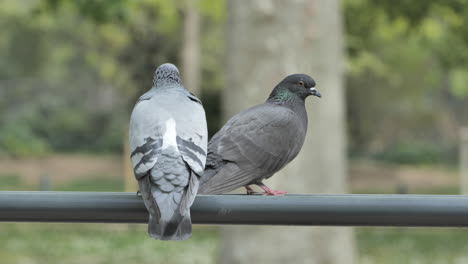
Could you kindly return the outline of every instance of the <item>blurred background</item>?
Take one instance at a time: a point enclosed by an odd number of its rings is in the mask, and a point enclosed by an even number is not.
[[[130,112],[137,97],[150,88],[154,71],[160,63],[172,62],[179,66],[187,88],[200,97],[206,110],[210,134],[215,133],[227,118],[246,107],[263,102],[275,84],[288,74],[302,72],[313,75],[323,99],[308,99],[309,133],[302,154],[284,171],[272,178],[271,184],[294,193],[358,193],[463,194],[462,182],[468,182],[468,170],[460,160],[468,157],[468,144],[462,140],[463,126],[468,126],[468,0],[407,1],[403,0],[260,0],[256,1],[202,0],[195,1],[143,0],[136,1],[124,0],[2,0],[0,4],[0,180],[0,190],[107,191],[136,191],[126,148],[126,136]],[[340,228],[232,227],[196,226],[192,239],[179,243],[154,241],[148,238],[145,225],[0,223],[0,258],[2,263],[222,263],[267,262],[278,263],[293,259],[295,263],[468,263],[468,230],[444,228]],[[281,239],[288,243],[281,248]]]

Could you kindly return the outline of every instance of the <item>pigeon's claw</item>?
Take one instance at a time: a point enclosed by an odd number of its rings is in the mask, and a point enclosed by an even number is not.
[[[264,195],[279,196],[283,196],[283,195],[288,193],[287,191],[275,190],[272,189],[262,183],[258,184],[256,184],[260,187],[265,191],[263,194]]]

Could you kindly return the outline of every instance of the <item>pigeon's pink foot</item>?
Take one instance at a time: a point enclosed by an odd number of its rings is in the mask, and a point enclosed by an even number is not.
[[[259,185],[265,192],[264,191],[263,195],[280,196],[284,196],[283,195],[288,193],[287,191],[275,190],[274,190],[263,184],[259,184]]]
[[[266,191],[262,194],[264,195],[275,196],[285,196],[283,195],[289,193],[286,191],[276,190],[272,190],[270,191]]]

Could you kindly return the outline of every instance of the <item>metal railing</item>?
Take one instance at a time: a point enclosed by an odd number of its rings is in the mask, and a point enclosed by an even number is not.
[[[232,224],[255,225],[313,225],[336,226],[415,226],[468,227],[468,196],[446,195],[289,195],[281,197],[236,195],[225,195],[209,196],[201,195],[196,198],[191,210],[193,223],[198,224]],[[134,193],[91,192],[35,192],[1,191],[0,196],[0,221],[7,222],[51,222],[146,223],[148,215],[141,199]]]

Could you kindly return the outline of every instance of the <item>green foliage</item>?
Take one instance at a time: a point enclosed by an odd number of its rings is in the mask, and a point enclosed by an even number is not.
[[[17,123],[15,124],[8,124],[0,128],[0,152],[4,152],[3,154],[7,153],[15,157],[20,158],[34,156],[41,156],[45,154],[49,151],[49,146],[46,140],[39,137],[31,131],[29,126],[23,123]]]
[[[198,1],[199,9],[200,13],[205,16],[214,23],[221,23],[224,21],[226,14],[226,1],[222,0],[200,0]]]
[[[449,79],[451,86],[451,91],[456,97],[460,98],[464,98],[468,97],[468,69],[462,68],[454,68],[449,74]]]
[[[90,0],[84,0],[78,1],[74,3],[76,1],[58,0],[45,0],[42,7],[46,10],[58,11],[63,5],[67,5],[71,6],[76,7],[78,13],[83,14],[87,17],[98,23],[100,23],[111,20],[123,20],[127,17],[125,11],[123,8],[128,1],[124,0],[100,0],[96,1]]]
[[[449,150],[445,151],[437,145],[433,144],[413,142],[407,142],[405,143],[399,143],[394,145],[382,152],[374,155],[376,159],[384,161],[393,163],[406,164],[411,164],[415,165],[420,164],[429,164],[446,163],[453,159],[453,154]]]
[[[159,0],[130,1],[126,0],[108,1],[67,1],[48,0],[36,2],[23,2],[9,1],[0,3],[0,22],[3,32],[0,36],[0,113],[0,151],[20,157],[38,155],[51,151],[89,151],[93,152],[116,151],[121,149],[129,117],[129,112],[136,99],[150,88],[154,71],[157,65],[169,61],[178,64],[181,35],[182,3]],[[213,94],[220,86],[219,57],[222,53],[216,41],[222,33],[221,23],[224,16],[223,1],[204,0],[200,2],[200,9],[203,15],[213,26],[207,26],[202,36],[204,57],[203,72],[207,77],[203,83],[203,89],[210,89]]]
[[[385,0],[372,1],[368,0],[345,1],[345,14],[348,56],[347,69],[348,126],[351,145],[349,150],[354,154],[365,154],[380,153],[377,157],[403,163],[424,163],[439,160],[448,161],[444,158],[437,158],[443,152],[452,152],[453,147],[457,142],[458,126],[468,123],[468,105],[465,100],[468,93],[466,69],[468,62],[468,31],[464,25],[468,12],[468,8],[463,0],[418,2],[402,0],[395,1]],[[417,139],[417,144],[406,144]],[[454,155],[450,155],[453,161]]]
[[[17,156],[40,155],[48,151],[117,151],[121,149],[130,110],[138,96],[149,89],[155,66],[165,62],[179,62],[185,1],[145,0],[140,1],[120,0],[79,1],[63,0],[46,0],[42,1],[0,1],[0,26],[3,30],[0,36],[0,131],[6,131],[0,140],[1,151]],[[346,0],[344,4],[345,28],[348,55],[347,62],[347,115],[351,153],[370,156],[376,153],[392,160],[400,160],[410,152],[424,157],[406,157],[417,163],[427,158],[419,146],[413,151],[400,151],[400,146],[417,139],[420,145],[432,146],[435,141],[438,147],[451,153],[457,141],[457,127],[468,122],[468,76],[468,29],[465,25],[468,14],[467,0],[436,0],[421,2],[402,0]],[[223,82],[224,26],[226,1],[200,0],[197,7],[202,15],[201,47],[202,57],[202,95],[208,116],[210,135],[220,127],[220,93]]]
[[[36,133],[43,136],[49,144],[51,148],[71,152],[75,151],[96,152],[110,152],[120,150],[120,146],[124,135],[124,129],[121,125],[125,122],[118,116],[114,116],[110,113],[87,113],[79,108],[69,108],[62,111],[52,113],[45,119],[40,119],[40,121],[31,123],[36,129]]]

